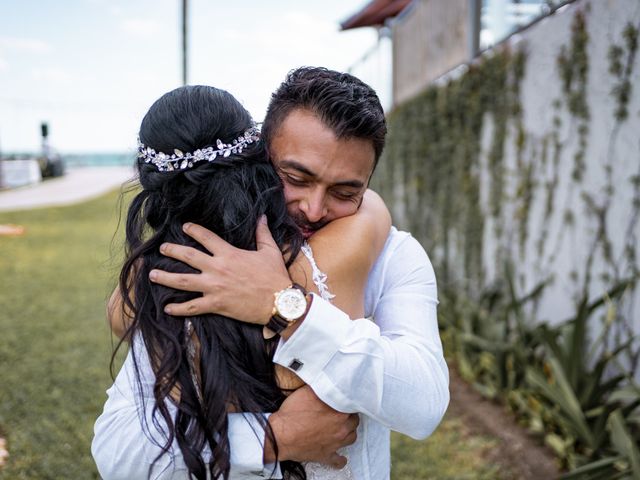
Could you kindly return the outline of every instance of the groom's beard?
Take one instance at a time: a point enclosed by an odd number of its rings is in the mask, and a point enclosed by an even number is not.
[[[330,222],[328,221],[323,221],[312,223],[307,220],[303,213],[296,213],[298,214],[291,215],[294,221],[301,231],[304,238],[307,239],[312,236],[315,232]]]

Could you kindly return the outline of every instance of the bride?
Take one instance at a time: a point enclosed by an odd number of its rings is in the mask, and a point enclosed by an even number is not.
[[[162,255],[159,250],[165,241],[204,249],[183,232],[182,225],[189,221],[203,226],[238,248],[256,249],[255,231],[260,221],[266,221],[275,241],[285,257],[290,275],[307,306],[318,292],[355,319],[364,316],[364,290],[369,269],[383,246],[390,228],[390,215],[378,196],[368,191],[357,214],[333,221],[306,241],[287,212],[281,181],[268,160],[265,149],[249,114],[232,95],[222,90],[204,86],[186,86],[167,93],[154,103],[142,121],[137,169],[142,190],[133,198],[127,215],[126,234],[127,255],[120,276],[119,286],[110,302],[113,330],[130,343],[130,350],[96,426],[92,451],[102,475],[110,454],[100,450],[101,439],[113,428],[126,428],[139,421],[157,445],[157,454],[143,476],[155,478],[233,478],[233,453],[229,438],[229,414],[243,412],[253,416],[277,451],[277,437],[263,414],[276,411],[290,392],[303,384],[295,375],[271,362],[278,341],[268,329],[214,314],[178,318],[164,313],[164,305],[193,300],[198,295],[150,283],[149,272],[155,269],[178,273],[194,273],[190,266]],[[336,471],[317,464],[280,461],[283,478],[351,479],[349,467]],[[123,409],[118,392],[127,389],[135,392],[136,408]],[[138,472],[124,471],[123,478],[138,478]],[[358,243],[340,241],[353,236],[366,240]]]

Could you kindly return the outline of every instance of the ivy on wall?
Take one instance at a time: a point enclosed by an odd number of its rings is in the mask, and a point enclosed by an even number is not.
[[[472,65],[466,74],[442,87],[435,86],[428,89],[412,101],[394,110],[389,117],[389,132],[386,150],[373,182],[374,187],[395,206],[394,215],[403,227],[409,229],[434,255],[441,281],[446,284],[452,273],[467,278],[470,290],[483,284],[482,257],[482,242],[485,219],[480,203],[480,159],[482,127],[487,114],[493,118],[493,136],[488,157],[490,176],[490,216],[495,219],[494,226],[499,235],[502,228],[501,215],[505,192],[504,146],[507,135],[509,121],[520,117],[519,84],[524,73],[525,53],[505,50],[486,59],[481,65]],[[527,190],[529,181],[526,174],[522,189]],[[521,208],[521,215],[526,216],[526,205]]]
[[[618,130],[633,114],[628,107],[633,94],[640,25],[628,23],[607,51],[608,70],[611,77],[611,112],[592,111],[589,101],[590,56],[589,1],[574,12],[567,44],[559,47],[556,59],[558,97],[548,99],[552,121],[545,132],[527,132],[520,95],[527,64],[527,51],[504,48],[492,52],[458,77],[430,87],[410,101],[397,107],[388,117],[389,131],[386,150],[372,183],[390,205],[396,224],[412,232],[427,249],[437,272],[444,340],[462,375],[487,396],[505,398],[512,409],[556,451],[564,467],[576,470],[575,478],[621,478],[631,473],[640,477],[640,449],[620,446],[639,444],[640,387],[633,383],[634,369],[640,361],[640,350],[632,340],[634,332],[622,309],[628,292],[635,289],[640,273],[637,258],[637,232],[640,225],[640,165],[628,175],[633,199],[624,231],[624,251],[614,252],[609,223],[616,192],[613,173],[623,152],[616,152]],[[588,254],[569,276],[574,288],[575,312],[571,318],[554,326],[532,320],[541,297],[552,281],[557,256],[568,238],[573,242],[579,234]],[[588,157],[592,117],[607,114],[613,119],[606,155]],[[529,293],[518,294],[524,282],[515,265],[525,265],[528,254],[537,257]],[[602,191],[589,191],[586,173],[600,175]],[[606,294],[592,299],[590,287],[596,275]],[[601,317],[603,328],[597,339],[590,338],[590,326]],[[532,204],[539,206],[536,231],[530,231]],[[496,251],[488,252],[484,240],[490,236]],[[490,261],[497,282],[484,271]],[[602,272],[593,272],[596,258],[601,259]]]
[[[612,252],[612,243],[607,234],[607,218],[614,194],[613,173],[617,131],[628,115],[628,105],[632,90],[631,78],[638,45],[638,28],[629,23],[624,29],[621,45],[613,43],[609,51],[609,70],[614,80],[611,92],[615,123],[609,143],[611,148],[602,165],[605,197],[601,199],[582,185],[585,174],[591,115],[587,94],[589,75],[589,35],[586,20],[588,5],[574,14],[569,43],[560,47],[556,62],[561,95],[550,103],[554,112],[551,128],[546,132],[536,132],[532,139],[523,124],[520,90],[527,62],[525,51],[503,48],[476,64],[470,65],[465,73],[443,85],[432,85],[412,100],[398,107],[390,114],[387,147],[372,184],[391,205],[396,223],[412,232],[430,253],[442,285],[456,279],[456,287],[477,295],[485,285],[484,259],[488,256],[482,241],[490,232],[496,240],[493,271],[499,271],[506,260],[516,260],[515,246],[522,261],[526,256],[526,249],[532,233],[529,229],[531,206],[537,195],[543,195],[544,212],[532,243],[540,262],[536,266],[540,280],[551,271],[568,232],[575,236],[576,215],[584,211],[593,220],[596,232],[584,272],[570,271],[577,297],[588,289],[592,279],[592,264],[598,252],[602,255],[611,273],[603,272],[599,278],[605,282],[619,280],[623,274]],[[635,222],[629,225],[626,259],[638,271],[633,233]],[[563,160],[570,156],[572,160],[571,179],[562,179]],[[561,225],[550,239],[551,223],[561,214]],[[504,161],[507,145],[513,158],[508,168]],[[629,180],[640,189],[640,171]],[[568,184],[562,198],[558,198],[561,180]],[[483,129],[491,138],[482,140]],[[635,209],[632,218],[640,217]]]

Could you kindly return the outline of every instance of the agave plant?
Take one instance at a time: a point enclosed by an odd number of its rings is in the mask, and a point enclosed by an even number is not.
[[[606,348],[605,339],[615,317],[615,303],[635,280],[631,279],[619,283],[600,299],[590,302],[583,298],[574,317],[554,328],[543,325],[536,329],[542,348],[538,361],[526,368],[526,384],[547,403],[549,414],[545,427],[547,432],[546,441],[572,470],[571,478],[614,478],[610,475],[620,473],[621,457],[628,458],[633,450],[620,451],[617,447],[623,444],[619,439],[628,431],[620,428],[620,421],[624,425],[628,416],[640,405],[640,395],[630,398],[623,407],[620,401],[621,395],[615,393],[633,385],[633,379],[629,373],[613,373],[619,356],[631,348],[635,339],[630,339],[611,351]],[[606,303],[608,308],[603,332],[593,343],[589,343],[588,328],[590,317]],[[613,431],[618,442],[613,441]],[[583,470],[588,465],[592,465],[589,470]]]
[[[518,388],[524,380],[525,368],[531,360],[539,339],[527,324],[525,314],[526,305],[538,299],[549,280],[538,283],[528,294],[517,296],[513,278],[513,269],[508,262],[505,266],[504,283],[499,283],[483,291],[476,303],[450,293],[443,296],[440,320],[446,331],[445,337],[450,338],[457,365],[461,375],[486,397],[493,398],[502,393]]]
[[[640,388],[636,386],[630,372],[620,368],[619,357],[632,351],[634,339],[630,339],[613,349],[607,349],[608,334],[617,319],[616,306],[625,292],[635,284],[636,278],[621,281],[600,298],[590,301],[586,294],[578,304],[574,316],[556,326],[527,320],[526,306],[539,298],[548,282],[542,282],[525,295],[519,296],[516,291],[512,267],[507,263],[503,277],[504,282],[484,291],[476,303],[455,295],[444,295],[440,312],[447,344],[451,347],[460,373],[486,397],[503,397],[516,413],[527,422],[530,428],[544,435],[545,442],[556,452],[564,467],[571,471],[565,477],[591,480],[621,478],[640,479],[640,456],[637,446],[640,442]],[[602,332],[594,341],[590,342],[589,327],[592,318],[604,308],[606,313]]]
[[[627,409],[615,409],[609,416],[607,426],[609,433],[610,446],[606,452],[601,452],[600,458],[576,468],[561,478],[565,479],[605,480],[622,479],[640,479],[640,452],[638,435],[633,435],[628,427],[630,417]],[[640,394],[635,386],[635,403]]]

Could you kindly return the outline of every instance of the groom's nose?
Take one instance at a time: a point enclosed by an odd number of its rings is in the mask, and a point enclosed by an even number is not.
[[[299,203],[299,208],[306,217],[307,221],[312,224],[319,222],[327,215],[328,211],[326,204],[326,194],[321,188],[317,188],[308,192],[308,193]]]

